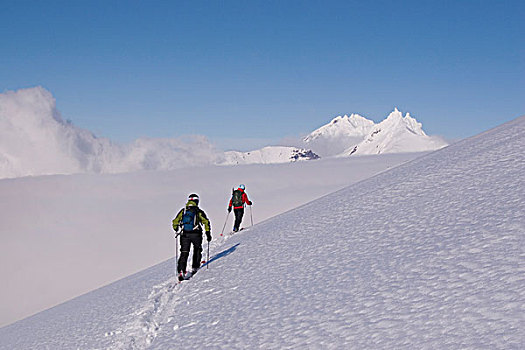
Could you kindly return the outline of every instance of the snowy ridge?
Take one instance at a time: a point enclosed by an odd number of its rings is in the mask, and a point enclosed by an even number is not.
[[[426,135],[422,128],[422,124],[412,117],[407,113],[404,118],[402,113],[396,108],[386,119],[373,127],[367,136],[365,140],[343,152],[342,156],[370,154],[393,153],[432,151],[446,146],[448,144],[438,138],[433,138]]]
[[[173,262],[169,261],[0,330],[0,348],[102,348],[131,349],[214,348],[312,348],[455,349],[462,348],[519,349],[524,347],[525,257],[523,250],[525,200],[524,173],[525,121],[524,117],[492,130],[373,177],[266,221],[223,241],[213,241],[211,268],[201,270],[193,279],[178,285],[173,285]]]
[[[316,130],[303,139],[305,145],[322,156],[347,156],[355,154],[371,154],[417,152],[432,151],[443,147],[448,144],[439,138],[427,136],[424,132],[421,124],[408,113],[404,117],[396,107],[386,119],[377,124],[359,115],[355,114],[336,117],[329,123]]]
[[[225,152],[223,161],[218,162],[219,165],[257,164],[274,164],[319,159],[319,156],[310,150],[293,147],[279,146],[269,146],[258,150],[247,152],[230,151]]]
[[[348,137],[364,137],[374,125],[373,121],[371,121],[357,114],[352,114],[350,115],[338,116],[329,123],[317,129],[303,139],[306,142],[311,142],[319,138],[328,137],[337,137],[341,136]]]

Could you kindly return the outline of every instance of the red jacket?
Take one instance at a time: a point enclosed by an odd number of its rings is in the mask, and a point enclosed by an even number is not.
[[[244,204],[250,205],[251,207],[252,203],[248,198],[247,194],[240,188],[237,189],[242,192],[242,199],[243,205],[241,206],[234,207],[234,209],[240,209],[244,207]],[[233,197],[229,202],[229,206],[227,207],[231,208],[232,207],[232,203]]]

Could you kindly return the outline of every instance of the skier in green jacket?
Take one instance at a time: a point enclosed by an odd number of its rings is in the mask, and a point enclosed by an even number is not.
[[[204,226],[207,241],[210,242],[212,238],[211,233],[211,224],[204,211],[199,208],[199,196],[196,194],[190,194],[185,208],[181,209],[172,222],[173,228],[176,232],[180,232],[181,254],[177,264],[178,280],[184,279],[186,274],[187,258],[188,260],[191,245],[193,245],[192,274],[196,272],[200,267],[202,255],[202,235],[203,231],[202,226]]]

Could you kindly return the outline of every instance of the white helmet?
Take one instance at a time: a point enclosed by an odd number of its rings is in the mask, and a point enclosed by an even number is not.
[[[197,194],[193,193],[188,196],[188,200],[191,201],[195,202],[198,206],[199,203],[199,196]]]

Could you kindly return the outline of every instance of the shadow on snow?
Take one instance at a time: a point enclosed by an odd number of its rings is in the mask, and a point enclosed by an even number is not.
[[[201,266],[204,267],[210,263],[211,263],[214,261],[224,257],[227,256],[235,251],[240,244],[241,243],[238,243],[233,246],[217,254],[210,258],[211,259]]]

